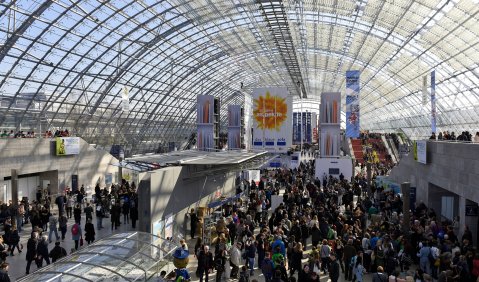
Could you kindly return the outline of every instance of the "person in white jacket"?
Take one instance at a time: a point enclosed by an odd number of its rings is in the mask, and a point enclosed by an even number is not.
[[[240,264],[241,266],[241,251],[242,243],[238,242],[232,246],[230,250],[230,262],[232,269],[229,277],[234,279],[238,277],[239,269]]]

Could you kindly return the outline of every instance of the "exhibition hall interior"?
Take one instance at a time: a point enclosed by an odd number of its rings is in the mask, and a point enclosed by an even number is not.
[[[0,281],[234,281],[245,282],[444,281],[479,282],[479,188],[479,0],[25,0],[0,0]]]

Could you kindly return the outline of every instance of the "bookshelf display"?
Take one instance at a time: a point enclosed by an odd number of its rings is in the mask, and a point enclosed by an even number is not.
[[[320,126],[321,130],[320,137],[320,154],[321,158],[336,158],[340,157],[340,117],[341,95],[339,92],[323,92],[321,96],[320,119]]]

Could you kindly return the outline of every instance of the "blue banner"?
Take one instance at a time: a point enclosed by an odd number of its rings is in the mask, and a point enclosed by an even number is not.
[[[431,73],[431,129],[432,133],[436,133],[436,106],[435,87],[435,73],[434,69]]]
[[[359,83],[360,75],[360,71],[347,71],[346,74],[346,137],[351,138],[359,138],[360,134],[360,118],[359,97],[360,87]]]
[[[293,115],[293,144],[300,144],[301,142],[300,121],[300,117],[299,119],[300,113],[296,112],[294,112]]]

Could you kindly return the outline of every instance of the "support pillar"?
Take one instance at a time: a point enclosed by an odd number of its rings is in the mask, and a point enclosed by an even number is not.
[[[14,204],[18,204],[18,175],[16,169],[11,169],[11,187],[12,203]]]
[[[458,234],[456,234],[458,238],[462,238],[463,233],[464,234],[465,227],[466,221],[465,223],[466,215],[466,201],[467,201],[465,197],[461,195],[459,195],[458,211],[459,211],[457,215],[459,223],[459,230]]]
[[[405,182],[401,184],[401,190],[403,197],[403,221],[402,226],[404,234],[408,234],[408,233],[410,229],[410,184],[409,182]]]

